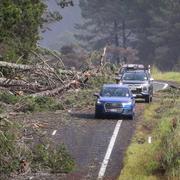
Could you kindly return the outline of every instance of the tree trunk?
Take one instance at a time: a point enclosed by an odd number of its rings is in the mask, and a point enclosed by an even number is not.
[[[26,65],[20,64],[12,63],[1,61],[0,62],[0,67],[2,67],[14,69],[18,69],[26,71],[29,71],[35,69],[42,69],[47,70],[54,71],[54,68],[46,67],[42,65],[38,65],[32,66],[34,65]]]
[[[127,48],[127,44],[126,33],[126,22],[124,18],[122,21],[122,36],[123,44],[123,48],[126,49]],[[124,57],[123,58],[124,63],[127,63],[127,59],[128,58]]]
[[[42,96],[40,97],[47,96],[53,96],[62,92],[65,90],[69,89],[72,84],[72,82],[69,83],[65,85],[66,86],[56,88],[52,90],[49,90],[37,93],[31,95],[29,96],[36,97]]]
[[[115,46],[118,47],[119,47],[119,42],[118,29],[118,25],[116,20],[114,21],[114,25],[115,39]],[[114,55],[116,56],[117,65],[118,64],[120,63],[120,59],[118,54]]]
[[[17,90],[19,86],[19,89],[24,88],[22,89],[27,89],[31,90],[38,91],[45,89],[46,89],[48,88],[40,85],[41,84],[35,83],[26,82],[22,80],[9,79],[5,78],[0,78],[0,86],[3,87],[9,88],[9,86],[12,90],[13,88],[16,89],[15,87],[17,87]]]
[[[122,28],[123,42],[123,48],[127,49],[125,48],[127,48],[126,39],[126,24],[124,19],[122,22]]]

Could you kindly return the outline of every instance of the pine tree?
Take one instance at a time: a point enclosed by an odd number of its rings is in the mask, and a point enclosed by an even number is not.
[[[84,18],[84,22],[85,23],[76,25],[76,29],[77,29],[81,32],[75,35],[76,38],[84,43],[84,46],[90,49],[98,49],[103,47],[107,44],[111,44],[117,47],[122,47],[127,48],[129,44],[130,36],[131,34],[132,36],[132,31],[130,30],[131,20],[131,14],[132,16],[131,7],[132,7],[134,3],[132,1],[128,0],[125,1],[121,0],[91,0],[83,1],[85,0],[80,0],[80,6],[82,13],[82,17]]]

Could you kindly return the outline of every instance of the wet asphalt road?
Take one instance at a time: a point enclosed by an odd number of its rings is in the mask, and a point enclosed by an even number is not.
[[[94,119],[93,110],[86,113],[88,114],[74,113],[70,116],[74,119],[69,121],[69,124],[63,125],[61,129],[58,129],[57,133],[53,138],[57,143],[64,144],[67,148],[75,160],[76,164],[76,168],[74,172],[67,176],[65,179],[78,179],[76,180],[83,179],[81,180],[90,179],[97,179],[98,173],[112,135],[117,122],[117,120],[111,119],[98,120]],[[117,137],[117,140],[111,156],[107,170],[107,175],[108,179],[114,179],[119,175],[119,171],[122,165],[121,162],[123,157],[123,153],[130,141],[134,127],[135,121],[127,121],[129,120],[123,122],[120,132]]]
[[[71,154],[75,160],[76,164],[76,169],[70,174],[63,178],[69,180],[85,180],[87,179],[92,180],[96,180],[102,163],[105,155],[116,124],[119,119],[104,119],[102,120],[94,118],[94,109],[88,109],[90,110],[79,112],[71,112],[69,115],[69,123],[66,123],[66,125],[63,125],[61,129],[58,129],[56,135],[53,137],[56,142],[65,144]],[[143,101],[136,104],[136,115],[135,120],[131,120],[123,119],[122,124],[118,133],[107,167],[104,178],[102,179],[112,180],[117,179],[123,166],[123,160],[124,154],[131,140],[133,134],[135,130],[136,123],[142,120],[141,114],[146,106]],[[166,85],[155,81],[154,86],[154,91],[160,90],[164,88]]]
[[[83,179],[81,180],[90,179],[97,179],[100,168],[110,141],[112,135],[118,119],[110,119],[98,120],[94,119],[93,110],[84,114],[81,117],[81,113],[76,114],[72,114],[73,121],[56,134],[55,139],[58,142],[64,143],[72,156],[75,160],[77,165],[75,171],[66,177],[66,179],[78,179],[76,180]],[[123,154],[127,147],[131,139],[134,129],[136,121],[124,120],[122,124],[116,140],[115,145],[113,149],[104,179],[116,179],[118,176],[122,167]],[[138,106],[143,106],[142,104]]]
[[[47,122],[50,126],[47,131],[47,135],[52,138],[52,139],[57,145],[64,144],[67,148],[69,152],[74,159],[76,164],[75,170],[71,173],[67,175],[59,176],[55,176],[47,175],[39,177],[35,177],[32,179],[55,180],[96,180],[102,164],[104,158],[109,144],[115,128],[116,124],[118,120],[122,120],[122,122],[116,138],[104,176],[103,180],[115,180],[120,174],[121,170],[123,167],[123,159],[127,148],[131,141],[137,122],[142,120],[143,117],[142,114],[147,105],[142,101],[136,103],[136,116],[134,120],[122,119],[94,119],[94,108],[89,109],[81,111],[72,111],[72,112],[63,114],[62,112],[52,113],[43,113],[28,115],[24,118],[28,124],[28,121],[32,122],[32,120],[35,122]],[[154,91],[162,89],[165,87],[165,83],[154,82]]]

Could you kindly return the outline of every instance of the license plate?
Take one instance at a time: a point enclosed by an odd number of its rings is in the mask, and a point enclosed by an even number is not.
[[[108,109],[105,111],[110,112],[122,112],[122,109]]]
[[[136,90],[136,88],[137,87],[133,86],[128,87],[131,89],[129,90]]]

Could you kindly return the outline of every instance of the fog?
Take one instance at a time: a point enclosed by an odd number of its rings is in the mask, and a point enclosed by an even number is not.
[[[62,7],[58,6],[54,0],[49,0],[48,2],[47,0],[48,9],[51,10],[55,10],[59,11],[63,18],[61,21],[52,23],[48,25],[45,32],[41,33],[41,39],[39,42],[40,45],[51,49],[55,49],[59,50],[61,46],[66,44],[70,44],[75,41],[74,37],[73,36],[73,32],[75,31],[74,26],[75,24],[80,22],[81,20],[81,12],[79,6],[78,0],[73,1],[75,2],[73,7],[70,6],[65,8],[60,8]]]

